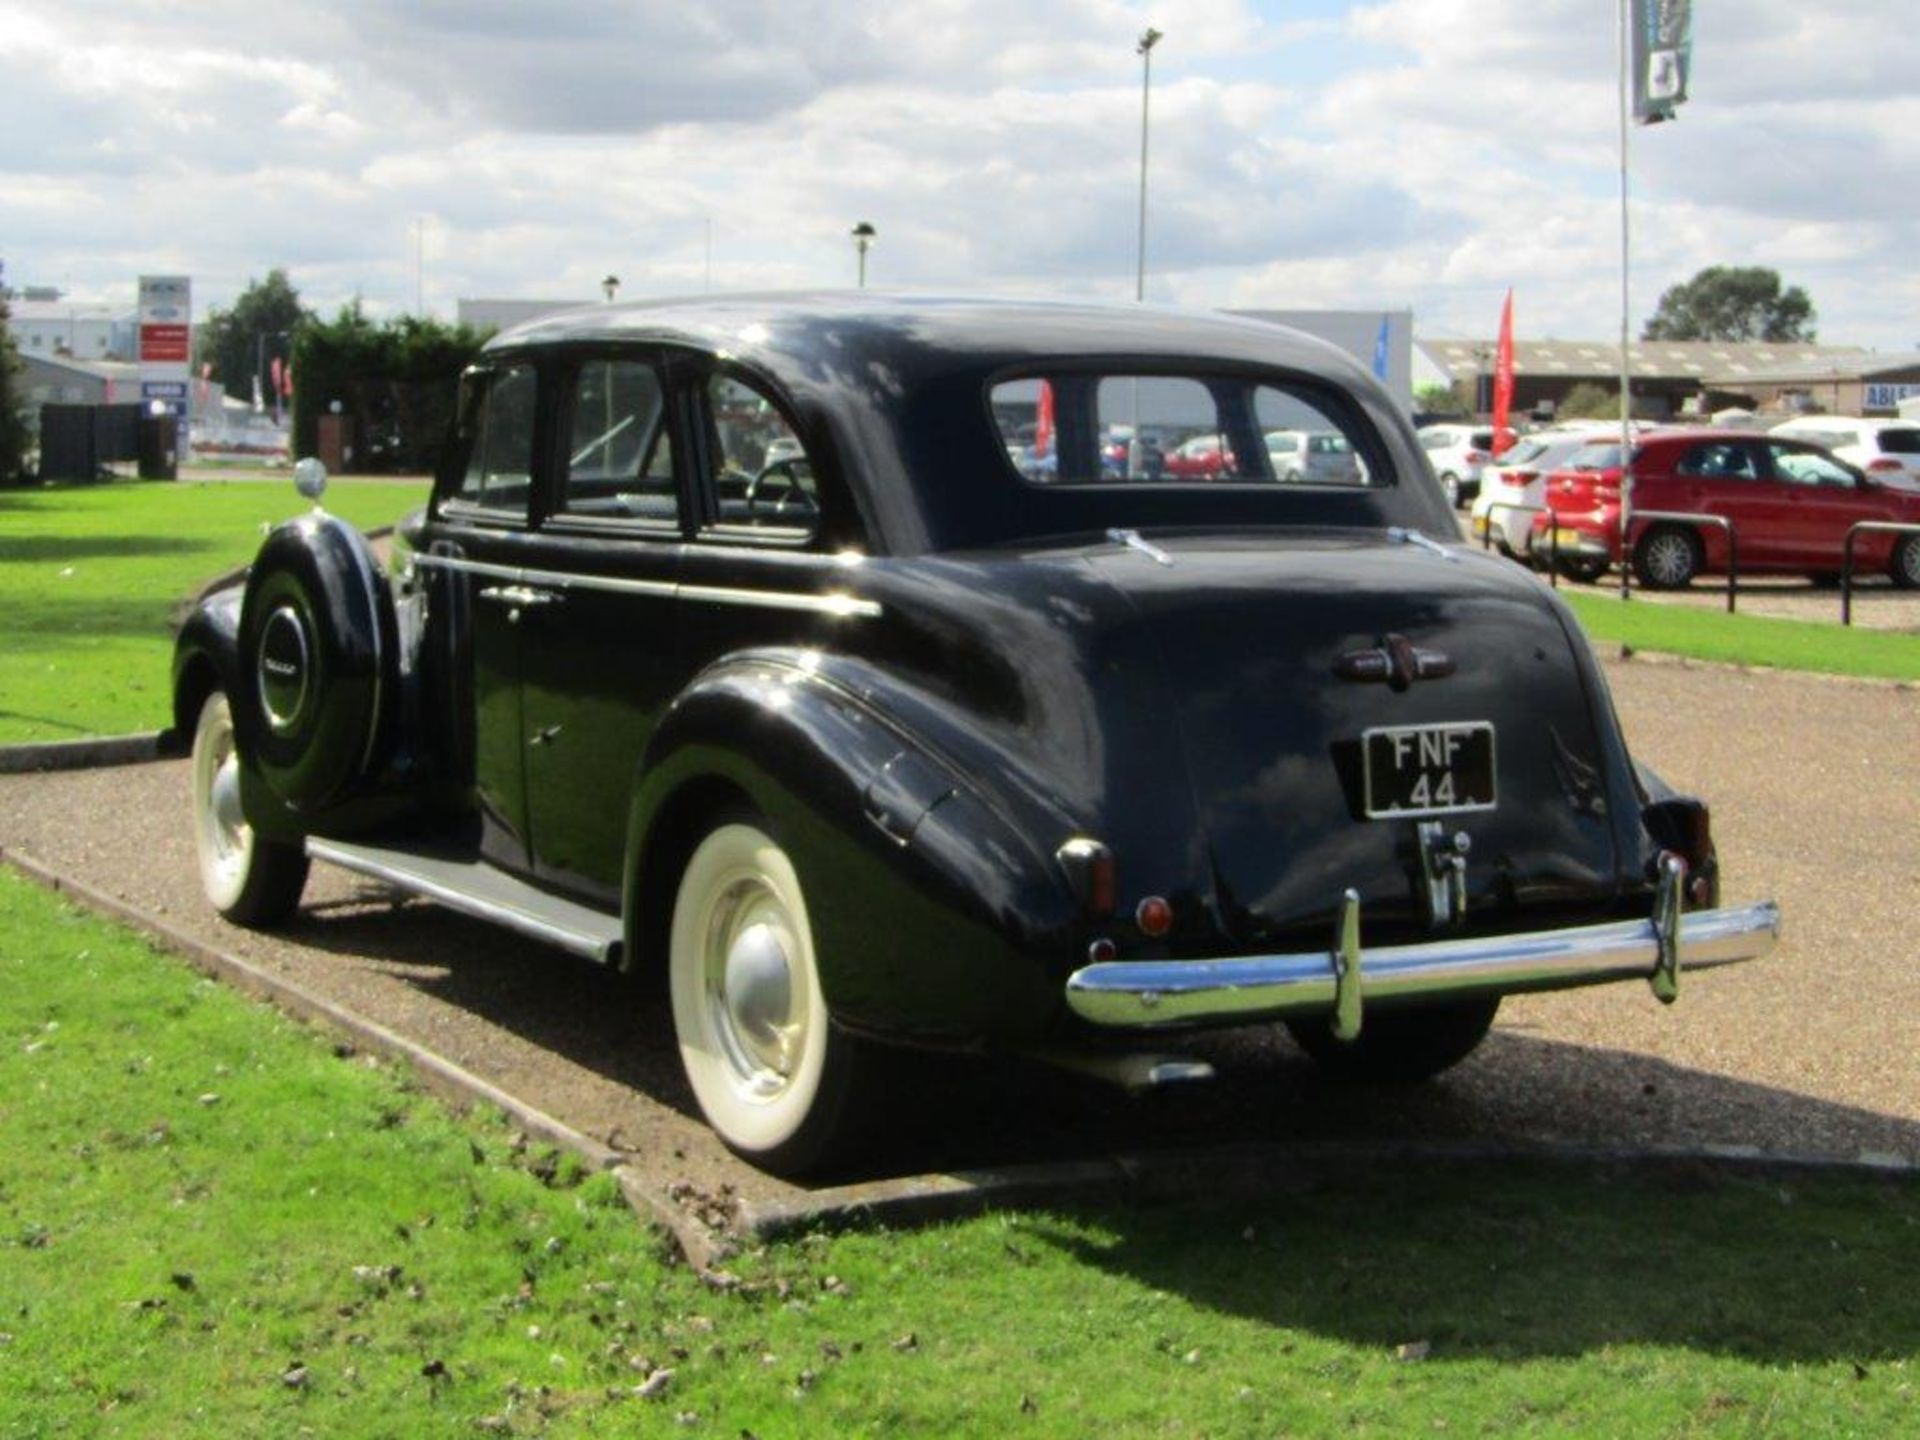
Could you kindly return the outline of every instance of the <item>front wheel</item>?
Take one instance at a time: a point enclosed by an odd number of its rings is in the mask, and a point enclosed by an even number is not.
[[[671,1007],[685,1074],[708,1122],[727,1147],[766,1171],[789,1176],[820,1168],[844,1156],[857,1138],[855,1073],[859,1040],[833,1028],[820,983],[805,895],[790,857],[753,819],[722,822],[707,834],[685,864],[673,908],[669,945]]]
[[[1358,1037],[1351,1041],[1338,1040],[1323,1020],[1299,1020],[1285,1022],[1292,1037],[1331,1078],[1369,1084],[1404,1085],[1421,1082],[1464,1060],[1483,1042],[1497,1014],[1501,997],[1495,995],[1365,1015]]]
[[[256,834],[241,810],[238,763],[230,705],[224,692],[216,690],[203,702],[195,731],[191,758],[194,831],[202,887],[210,902],[229,921],[255,928],[269,928],[286,920],[296,908],[308,874],[309,860],[302,846],[267,839]]]
[[[1904,589],[1920,588],[1920,535],[1909,534],[1903,537],[1896,545],[1890,558],[1889,574],[1895,586]]]

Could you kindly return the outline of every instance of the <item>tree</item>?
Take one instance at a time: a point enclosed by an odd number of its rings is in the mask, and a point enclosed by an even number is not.
[[[1416,387],[1414,394],[1414,406],[1416,411],[1422,414],[1466,417],[1471,413],[1453,386],[1439,383],[1430,383]]]
[[[1643,340],[1688,340],[1806,342],[1815,340],[1815,310],[1806,292],[1796,285],[1782,290],[1780,275],[1770,268],[1713,266],[1700,270],[1691,280],[1669,287],[1662,295],[1656,311],[1643,330]]]
[[[199,360],[213,364],[212,378],[236,399],[251,399],[255,377],[259,377],[264,395],[271,384],[270,361],[277,356],[284,361],[292,356],[293,335],[302,323],[314,318],[303,306],[284,269],[273,268],[264,281],[251,281],[230,309],[213,308],[199,332]]]
[[[1555,419],[1618,419],[1620,412],[1618,385],[1609,387],[1590,381],[1579,381],[1570,388],[1555,409]]]
[[[472,363],[490,333],[406,315],[375,324],[356,301],[341,308],[333,321],[313,320],[299,328],[294,347],[295,387],[292,441],[296,455],[316,453],[318,418],[336,407],[348,419],[354,452],[351,468],[362,472],[423,473],[435,468],[452,419],[460,373]]]
[[[29,440],[29,427],[20,409],[22,401],[20,382],[21,367],[16,347],[9,327],[10,311],[5,294],[0,292],[0,483],[9,483],[20,475],[24,467]]]

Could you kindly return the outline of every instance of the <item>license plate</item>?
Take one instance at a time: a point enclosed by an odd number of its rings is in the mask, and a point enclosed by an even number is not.
[[[1421,816],[1490,809],[1495,806],[1494,726],[1486,722],[1461,722],[1448,724],[1373,728],[1363,732],[1365,811],[1368,818]]]

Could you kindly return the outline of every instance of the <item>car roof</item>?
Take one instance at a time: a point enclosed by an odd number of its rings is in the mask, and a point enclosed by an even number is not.
[[[1328,342],[1270,322],[1211,312],[1148,305],[905,294],[875,291],[820,291],[678,298],[593,306],[543,316],[503,332],[488,343],[487,351],[575,342],[633,341],[685,345],[756,365],[791,386],[802,387],[828,365],[843,382],[862,364],[940,363],[967,359],[1013,364],[1023,357],[1120,357],[1187,362],[1203,357],[1326,375],[1347,386],[1367,377],[1356,361]]]

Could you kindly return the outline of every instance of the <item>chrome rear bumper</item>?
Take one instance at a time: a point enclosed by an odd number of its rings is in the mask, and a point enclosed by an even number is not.
[[[1336,1034],[1357,1036],[1365,1002],[1480,993],[1512,993],[1575,987],[1633,978],[1646,979],[1663,1001],[1674,998],[1681,969],[1703,969],[1759,958],[1773,950],[1781,931],[1781,912],[1774,902],[1680,914],[1685,869],[1675,859],[1663,874],[1652,918],[1540,932],[1430,942],[1362,951],[1358,943],[1359,899],[1347,891],[1336,945],[1325,951],[1193,961],[1115,961],[1087,965],[1068,978],[1065,997],[1076,1015],[1102,1026],[1150,1028],[1249,1021],[1319,1013],[1329,1016]]]

